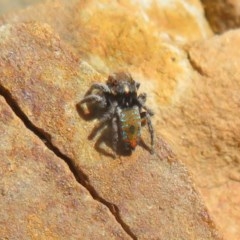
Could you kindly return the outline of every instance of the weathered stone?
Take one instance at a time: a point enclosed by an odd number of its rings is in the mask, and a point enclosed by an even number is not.
[[[206,20],[205,20],[202,6],[199,0],[185,0],[167,1],[163,0],[153,1],[144,1],[126,0],[116,1],[104,0],[98,1],[94,0],[88,1],[73,0],[70,2],[66,0],[48,0],[43,3],[19,12],[18,15],[14,14],[5,17],[1,20],[10,22],[35,20],[48,23],[58,31],[62,38],[75,44],[75,47],[79,47],[80,53],[84,46],[79,46],[79,40],[85,39],[84,45],[88,47],[90,42],[95,49],[92,50],[94,55],[98,51],[103,52],[105,47],[108,47],[111,40],[115,40],[116,37],[123,41],[116,42],[123,47],[126,43],[129,43],[128,37],[133,37],[139,41],[138,35],[144,36],[145,31],[151,31],[171,41],[183,42],[190,41],[207,37],[211,35],[211,31]],[[111,31],[111,34],[107,34],[106,38],[103,37],[106,31]],[[55,19],[62,19],[61,24]],[[131,46],[125,46],[129,49]],[[113,45],[113,50],[116,49]]]
[[[0,14],[5,14],[10,11],[17,10],[21,8],[23,8],[29,5],[40,1],[41,0],[17,0],[13,1],[5,0],[0,0]]]
[[[76,58],[69,49],[53,32],[49,26],[36,23],[15,25],[3,25],[0,30],[0,68],[1,76],[0,83],[3,88],[10,92],[5,94],[12,97],[32,123],[39,129],[45,133],[49,141],[70,158],[83,183],[105,201],[123,224],[133,238],[144,239],[219,239],[217,232],[211,220],[198,195],[192,186],[187,171],[175,158],[165,143],[157,137],[156,152],[153,156],[144,147],[140,147],[130,156],[122,156],[116,159],[100,154],[94,146],[96,140],[89,141],[87,137],[90,133],[95,123],[91,121],[85,121],[77,111],[77,103],[93,81],[103,81],[106,77],[96,73],[91,67]],[[111,139],[105,134],[104,142],[111,144]],[[143,138],[148,145],[148,135],[143,132]],[[82,172],[86,173],[87,179],[82,176]],[[111,150],[106,148],[106,151],[111,153]],[[144,84],[151,84],[150,80]],[[104,135],[104,131],[98,134]]]
[[[197,0],[191,1],[160,1],[138,2],[126,0],[118,1],[87,1],[73,0],[69,2],[68,0],[52,0],[38,5],[34,8],[29,8],[16,14],[2,18],[2,23],[6,23],[24,21],[39,21],[48,24],[54,28],[65,41],[71,44],[80,56],[99,71],[103,73],[108,73],[120,68],[127,69],[132,72],[143,72],[145,76],[154,80],[153,84],[158,84],[160,89],[164,89],[162,96],[163,100],[169,100],[167,95],[172,96],[178,83],[172,73],[178,71],[180,75],[183,71],[179,64],[173,64],[179,60],[178,48],[174,48],[172,43],[180,45],[196,40],[206,38],[211,36],[211,31],[204,17],[201,4]],[[168,84],[170,78],[172,84]],[[165,55],[165,59],[161,58]]]
[[[240,2],[237,0],[213,0],[215,1],[209,0],[201,0],[205,9],[206,15],[207,18],[214,32],[219,33],[221,33],[230,29],[240,28]]]
[[[77,183],[67,164],[60,159],[44,145],[42,141],[29,130],[23,124],[6,103],[2,96],[0,96],[0,134],[1,138],[0,145],[1,158],[0,165],[0,238],[3,239],[106,239],[131,239],[124,231],[107,208],[102,204],[94,200],[87,190]]]
[[[193,127],[191,133],[185,128],[185,138],[188,143],[187,148],[194,153],[195,164],[194,168],[198,186],[202,186],[201,190],[211,211],[217,222],[225,232],[226,239],[231,239],[235,240],[239,239],[240,233],[240,213],[239,209],[240,203],[240,157],[239,150],[240,142],[239,135],[240,123],[239,119],[240,111],[240,100],[239,96],[240,88],[240,62],[239,58],[240,52],[238,45],[240,40],[240,31],[231,31],[221,36],[217,36],[207,41],[204,41],[191,47],[189,52],[191,61],[196,70],[200,73],[199,78],[194,81],[192,87],[192,97],[188,99],[188,103],[183,106],[184,117],[182,122],[188,121]],[[210,177],[205,178],[206,175]]]
[[[240,51],[238,47],[240,39],[240,31],[231,31],[221,36],[217,36],[205,41],[202,41],[190,47],[189,54],[189,59],[196,72],[185,91],[185,96],[176,104],[170,108],[166,108],[162,110],[158,120],[160,125],[165,127],[159,130],[166,138],[173,142],[174,149],[181,160],[191,169],[196,185],[200,190],[210,211],[216,222],[224,232],[226,239],[238,240],[240,235],[240,215],[238,210],[240,202],[240,189],[239,138],[240,120],[239,122],[240,108],[240,100],[239,96],[240,88],[240,71],[239,67],[240,63],[239,59]]]
[[[59,34],[61,38],[70,44],[79,55],[101,73],[108,74],[119,69],[129,70],[141,79],[151,79],[151,84],[145,86],[150,92],[154,92],[156,88],[162,90],[161,94],[156,93],[157,102],[167,104],[178,99],[184,91],[184,87],[189,78],[189,72],[187,68],[184,53],[177,45],[181,45],[191,41],[206,38],[212,35],[203,15],[202,7],[199,1],[172,1],[169,4],[165,1],[139,2],[125,0],[121,1],[85,1],[73,0],[70,2],[67,0],[46,1],[46,2],[27,9],[16,14],[2,18],[2,23],[6,23],[24,21],[39,21],[51,25]]]

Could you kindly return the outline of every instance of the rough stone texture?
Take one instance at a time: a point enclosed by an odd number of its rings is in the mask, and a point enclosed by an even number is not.
[[[2,23],[25,21],[38,21],[49,24],[60,34],[61,38],[70,43],[79,54],[100,72],[108,72],[120,67],[124,68],[128,67],[132,70],[141,68],[152,77],[153,71],[152,72],[153,65],[156,70],[155,74],[158,79],[160,79],[162,69],[165,69],[167,62],[159,61],[159,55],[165,55],[168,50],[165,46],[166,42],[182,44],[187,42],[204,38],[211,36],[211,31],[204,17],[202,6],[197,0],[189,1],[181,0],[168,2],[164,0],[152,1],[137,1],[132,0],[110,1],[105,0],[99,1],[92,0],[88,1],[73,0],[69,2],[68,0],[51,0],[43,4],[39,4],[34,8],[30,8],[16,14],[7,16],[2,18]]]
[[[60,1],[48,1],[44,3],[20,12],[18,14],[7,16],[2,18],[2,23],[6,22],[27,21],[35,20],[50,24],[59,34],[62,39],[69,43],[78,54],[100,72],[105,74],[120,69],[128,70],[141,80],[143,79],[143,87],[152,92],[157,100],[151,102],[151,104],[168,104],[179,99],[188,83],[191,74],[185,54],[178,45],[211,36],[211,32],[203,16],[202,9],[198,1],[173,1],[167,5],[165,1],[153,1],[152,4],[144,4],[144,2],[137,4],[133,1],[86,1],[72,0],[70,4],[68,0]],[[161,95],[157,90],[161,88]]]
[[[239,135],[240,123],[239,119],[240,111],[240,100],[239,96],[240,88],[240,63],[239,59],[240,51],[238,46],[240,41],[240,31],[232,31],[220,36],[214,37],[206,41],[202,41],[191,46],[189,52],[189,59],[196,72],[192,77],[192,81],[180,102],[168,108],[162,109],[159,115],[159,125],[165,127],[159,130],[172,144],[177,155],[192,171],[194,178],[196,184],[200,190],[210,211],[216,222],[222,229],[226,239],[238,240],[240,235],[240,174]]]
[[[59,148],[61,152],[69,157],[82,183],[108,206],[127,232],[135,239],[219,239],[216,229],[198,195],[192,186],[186,169],[177,161],[167,145],[157,137],[156,154],[151,156],[147,149],[139,146],[132,156],[123,156],[116,159],[100,154],[94,146],[96,140],[89,141],[87,137],[96,122],[84,120],[77,111],[77,103],[93,81],[104,81],[106,77],[98,74],[89,65],[78,59],[71,52],[68,46],[64,44],[48,25],[36,23],[16,25],[3,25],[0,30],[0,67],[1,77],[0,81],[2,92],[19,105],[23,112],[23,119],[26,119],[25,114],[38,130],[45,133],[47,139]],[[106,134],[102,133],[107,145],[110,141]],[[144,86],[152,83],[140,78]],[[185,56],[178,48],[175,55]],[[148,135],[144,132],[143,137],[148,145]],[[172,64],[179,59],[169,59]],[[160,94],[152,93],[156,98]],[[79,44],[86,44],[82,39]],[[82,176],[83,171],[87,177]],[[105,148],[110,153],[111,149]],[[179,69],[185,69],[181,65]]]
[[[106,42],[110,40],[109,38],[114,38],[123,34],[127,37],[127,33],[131,33],[130,36],[134,33],[139,34],[143,31],[153,30],[158,34],[170,40],[183,41],[195,40],[201,38],[205,38],[211,35],[211,31],[206,20],[205,20],[202,6],[199,0],[179,0],[171,1],[159,0],[155,1],[153,0],[147,1],[125,0],[116,1],[104,0],[99,1],[93,0],[87,1],[73,0],[70,2],[66,0],[49,0],[37,5],[33,8],[29,8],[18,13],[18,16],[12,14],[3,18],[9,22],[36,20],[49,23],[52,26],[57,29],[63,39],[73,42],[77,45],[80,38],[88,36],[90,38],[85,40],[85,44],[89,42],[98,41],[95,34],[102,35],[107,31],[111,30],[113,34],[109,34],[108,38],[100,38],[101,41]],[[56,21],[56,17],[60,17],[62,24]],[[98,46],[100,50],[107,44],[102,42],[102,46]],[[80,26],[82,30],[78,32],[75,29]],[[133,30],[137,27],[138,32]],[[87,11],[80,11],[83,9]],[[120,25],[116,28],[114,27]]]
[[[16,0],[12,1],[6,0],[0,0],[0,14],[3,14],[10,11],[16,10],[20,8],[23,8],[29,5],[40,1],[41,0]]]
[[[87,137],[95,123],[83,120],[77,113],[76,104],[93,81],[104,81],[108,72],[119,68],[128,69],[141,83],[141,89],[150,93],[148,102],[155,111],[154,125],[157,132],[165,137],[172,146],[179,157],[192,170],[195,183],[200,189],[213,216],[224,232],[227,239],[239,240],[239,187],[238,134],[237,107],[228,100],[234,98],[237,103],[238,75],[237,67],[233,63],[238,64],[237,52],[238,48],[237,39],[228,35],[210,40],[191,48],[190,59],[182,49],[185,42],[191,47],[191,42],[211,37],[211,33],[202,12],[202,8],[198,1],[141,1],[136,6],[136,1],[95,1],[49,1],[23,11],[3,17],[1,23],[5,23],[34,20],[43,23],[47,22],[51,26],[38,24],[22,25],[15,28],[5,24],[1,29],[1,56],[5,62],[3,84],[9,89],[14,98],[34,124],[50,134],[51,140],[61,151],[69,156],[78,171],[83,170],[90,179],[90,183],[105,200],[114,213],[127,224],[135,235],[144,239],[149,232],[158,235],[165,234],[165,238],[201,239],[202,233],[208,234],[196,214],[198,200],[194,200],[195,192],[191,193],[186,202],[182,202],[180,198],[188,195],[185,187],[189,185],[185,170],[172,159],[172,154],[162,147],[159,154],[169,156],[175,164],[169,165],[167,161],[159,160],[154,156],[150,156],[139,146],[132,158],[122,157],[121,159],[113,160],[97,153],[94,148],[95,141],[88,141]],[[105,75],[98,75],[93,69],[70,53],[70,44],[75,53]],[[220,8],[221,1],[208,1],[214,8],[231,12],[229,7]],[[212,224],[204,210],[203,218],[207,225]],[[214,23],[226,27],[223,17]],[[52,28],[59,34],[60,38],[54,34]],[[201,74],[194,73],[192,66]],[[87,178],[80,180],[89,184]],[[142,227],[142,221],[149,222]],[[67,47],[60,39],[69,44]],[[210,239],[205,234],[203,239]],[[145,134],[143,139],[149,140]],[[168,230],[170,225],[174,231]],[[111,206],[112,201],[117,207]],[[237,6],[237,2],[230,1]],[[179,222],[187,224],[182,226]]]
[[[214,32],[218,33],[222,33],[230,29],[240,28],[240,4],[239,0],[201,0],[203,4],[205,10],[206,16]]]
[[[182,109],[186,117],[184,122],[189,121],[193,126],[192,132],[184,136],[187,140],[196,161],[195,170],[199,165],[198,171],[194,175],[210,175],[204,180],[203,176],[196,177],[198,186],[202,186],[202,191],[208,205],[220,226],[225,230],[226,239],[239,239],[240,235],[240,159],[239,150],[240,142],[239,135],[240,123],[239,119],[240,111],[240,100],[239,96],[240,88],[240,71],[239,67],[240,63],[239,57],[240,53],[239,47],[240,37],[240,31],[230,31],[224,35],[202,42],[191,47],[189,52],[191,61],[200,74],[200,78],[195,83],[195,88],[192,89],[194,97],[190,98],[187,106]],[[199,168],[203,168],[200,172]],[[187,117],[191,115],[191,118]]]
[[[0,166],[0,238],[3,239],[106,239],[131,239],[124,231],[112,215],[108,208],[93,199],[87,190],[77,183],[73,175],[69,170],[68,166],[44,145],[42,141],[29,130],[24,125],[7,104],[1,95],[0,98],[0,133],[1,137],[0,146],[1,157]]]

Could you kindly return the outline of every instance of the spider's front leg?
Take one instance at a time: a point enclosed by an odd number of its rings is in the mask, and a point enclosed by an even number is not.
[[[103,93],[107,93],[111,91],[110,90],[109,88],[106,84],[100,83],[96,83],[92,85],[85,95],[85,96],[80,102],[80,104],[90,102],[96,102],[101,108],[105,108],[107,106],[107,102],[105,96],[104,97]],[[93,90],[99,90],[100,93],[93,93],[92,94]]]
[[[91,133],[89,138],[91,139],[95,137],[99,129],[101,129],[105,124],[108,121],[113,118],[116,110],[117,104],[117,102],[113,102],[106,113],[104,113],[104,115],[100,118],[98,123],[93,129],[92,133]]]
[[[141,110],[141,108],[142,108],[147,111],[147,113],[151,116],[155,115],[154,114],[152,110],[148,108],[145,104],[147,98],[147,94],[146,93],[142,93],[138,96],[137,100],[138,104]]]
[[[88,95],[92,93],[94,89],[95,90],[99,90],[101,92],[105,93],[109,93],[111,92],[109,88],[106,84],[102,83],[95,83],[93,84],[92,84],[90,88],[87,92],[86,95]]]
[[[106,97],[95,94],[92,94],[88,95],[81,100],[80,103],[80,104],[90,102],[94,102],[98,103],[101,108],[102,108],[106,107],[107,103],[105,98]]]

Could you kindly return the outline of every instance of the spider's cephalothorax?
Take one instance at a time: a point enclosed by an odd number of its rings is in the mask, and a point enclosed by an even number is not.
[[[147,123],[151,138],[151,150],[153,153],[154,141],[154,133],[150,117],[154,114],[145,104],[146,100],[146,94],[144,93],[137,95],[137,91],[140,85],[138,82],[134,81],[129,73],[123,72],[118,72],[110,75],[107,80],[106,84],[100,83],[96,83],[92,85],[87,94],[81,101],[80,103],[89,102],[94,102],[106,111],[100,119],[98,125],[94,129],[94,131],[99,129],[107,122],[111,121],[113,132],[113,147],[116,152],[117,148],[117,144],[120,140],[126,150],[134,150],[140,140],[141,134],[141,127],[145,121]],[[97,92],[93,93],[94,89]]]

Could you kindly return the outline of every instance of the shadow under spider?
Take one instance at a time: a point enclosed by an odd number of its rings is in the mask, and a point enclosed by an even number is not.
[[[103,126],[99,128],[95,129],[94,128],[88,137],[89,140],[93,140],[98,133],[101,132],[95,143],[94,148],[100,153],[104,155],[109,157],[116,158],[116,156],[129,156],[135,151],[133,150],[129,150],[125,149],[123,142],[120,140],[117,144],[117,151],[115,152],[113,148],[112,139],[113,134],[112,131],[111,126],[108,125],[112,123],[110,122],[108,123],[107,123]],[[151,150],[149,146],[141,139],[140,138],[139,146],[150,152]],[[107,125],[107,127],[103,127]]]
[[[100,132],[100,136],[97,139],[95,143],[94,148],[100,153],[108,157],[116,158],[116,156],[127,156],[131,155],[131,151],[126,151],[120,141],[117,144],[117,151],[115,152],[113,147],[112,138],[112,131],[111,126],[108,125],[112,123],[110,122],[108,123],[107,123],[103,126],[99,128],[95,129],[94,128],[88,137],[89,140],[93,140],[98,133]]]
[[[97,127],[93,127],[88,137],[89,140],[93,140],[99,132],[101,134],[100,135],[97,139],[94,145],[95,150],[100,153],[107,157],[116,158],[116,156],[129,156],[135,151],[133,150],[129,150],[125,149],[123,142],[121,140],[121,136],[120,132],[118,132],[119,138],[119,140],[117,144],[117,151],[115,152],[113,148],[113,142],[112,138],[113,134],[111,127],[111,121],[108,121],[108,122],[101,126]],[[77,111],[80,117],[87,121],[90,121],[94,119],[99,119],[105,111],[101,108],[96,106],[96,104],[87,103],[84,108],[83,104],[78,103],[76,106]],[[141,139],[138,145],[139,146],[150,152],[151,151],[150,147]],[[144,127],[144,123],[142,127]]]
[[[100,135],[97,139],[94,145],[94,147],[96,150],[97,151],[105,156],[113,158],[115,158],[114,150],[113,150],[111,142],[111,138],[108,136],[111,136],[109,129],[109,128],[105,129],[101,131],[102,130],[100,129],[96,130],[94,129],[90,134],[88,139],[90,140],[94,139],[95,134],[100,131],[102,132],[101,133]]]
[[[112,139],[108,136],[112,136],[110,132],[109,126],[107,129],[102,129],[105,125],[109,125],[106,123],[98,128],[94,127],[93,128],[90,133],[88,137],[88,140],[93,140],[100,131],[100,135],[97,139],[94,145],[94,148],[100,153],[106,156],[110,157],[115,158],[114,151],[112,147]],[[80,117],[84,119],[86,121],[90,121],[94,119],[99,119],[105,111],[101,108],[97,106],[93,103],[88,103],[80,104],[82,103],[77,103],[76,105],[76,109]],[[103,142],[108,148],[108,149],[103,148]],[[112,150],[112,152],[111,152],[107,150]]]

